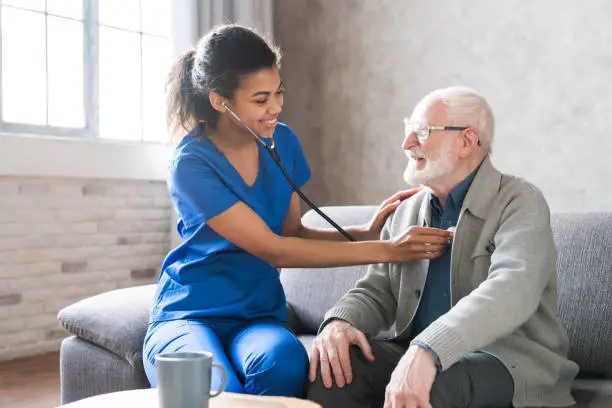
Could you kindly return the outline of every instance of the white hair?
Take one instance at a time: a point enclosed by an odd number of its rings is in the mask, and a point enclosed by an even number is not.
[[[423,99],[428,99],[432,98],[443,102],[447,110],[448,117],[453,121],[452,125],[465,126],[472,126],[479,130],[480,137],[480,142],[483,150],[489,154],[492,150],[492,145],[494,134],[494,116],[489,104],[484,97],[474,90],[467,87],[458,86],[434,90]]]

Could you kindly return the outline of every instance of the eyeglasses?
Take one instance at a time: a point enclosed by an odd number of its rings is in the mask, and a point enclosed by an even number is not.
[[[456,126],[430,126],[423,123],[415,123],[411,124],[406,122],[406,132],[409,133],[414,132],[418,140],[422,143],[430,137],[432,130],[450,130],[459,131],[468,129],[470,127]]]

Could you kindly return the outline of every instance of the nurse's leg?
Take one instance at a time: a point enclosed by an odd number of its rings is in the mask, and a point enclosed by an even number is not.
[[[152,387],[156,387],[157,382],[154,363],[155,354],[183,351],[207,351],[213,353],[213,361],[222,365],[226,371],[227,379],[226,391],[238,393],[244,393],[243,387],[226,354],[219,338],[212,328],[200,321],[186,320],[174,320],[176,321],[158,322],[150,326],[145,339],[143,354],[143,361],[146,375]],[[222,384],[222,379],[219,369],[212,369],[211,390],[218,390]]]
[[[300,341],[285,326],[269,323],[256,323],[238,330],[229,340],[228,354],[238,374],[243,381],[245,392],[249,394],[266,395],[274,395],[298,397],[303,396],[307,378],[308,360],[307,353]]]

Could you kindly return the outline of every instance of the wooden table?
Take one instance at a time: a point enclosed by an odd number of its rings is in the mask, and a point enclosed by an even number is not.
[[[92,397],[61,406],[61,408],[129,408],[135,407],[152,408],[158,408],[158,396],[157,389],[140,389],[104,394]],[[279,397],[257,396],[231,393],[225,392],[218,397],[210,399],[209,408],[216,408],[322,408],[319,404],[309,401],[295,398]]]

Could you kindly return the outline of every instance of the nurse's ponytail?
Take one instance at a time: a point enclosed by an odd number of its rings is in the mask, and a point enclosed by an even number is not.
[[[196,105],[202,103],[200,98],[197,97],[195,89],[192,84],[192,72],[196,53],[195,49],[191,49],[184,52],[174,64],[171,69],[166,86],[166,103],[167,107],[166,118],[170,133],[173,139],[179,138],[188,128],[193,126],[195,119]]]
[[[265,68],[279,66],[281,57],[279,49],[268,42],[253,30],[236,25],[224,25],[214,29],[200,40],[196,48],[188,50],[181,55],[172,67],[166,85],[167,122],[173,141],[179,139],[199,122],[203,122],[208,129],[216,129],[219,113],[210,105],[209,94],[213,91],[228,99],[232,99],[235,91],[240,85],[241,77]]]

